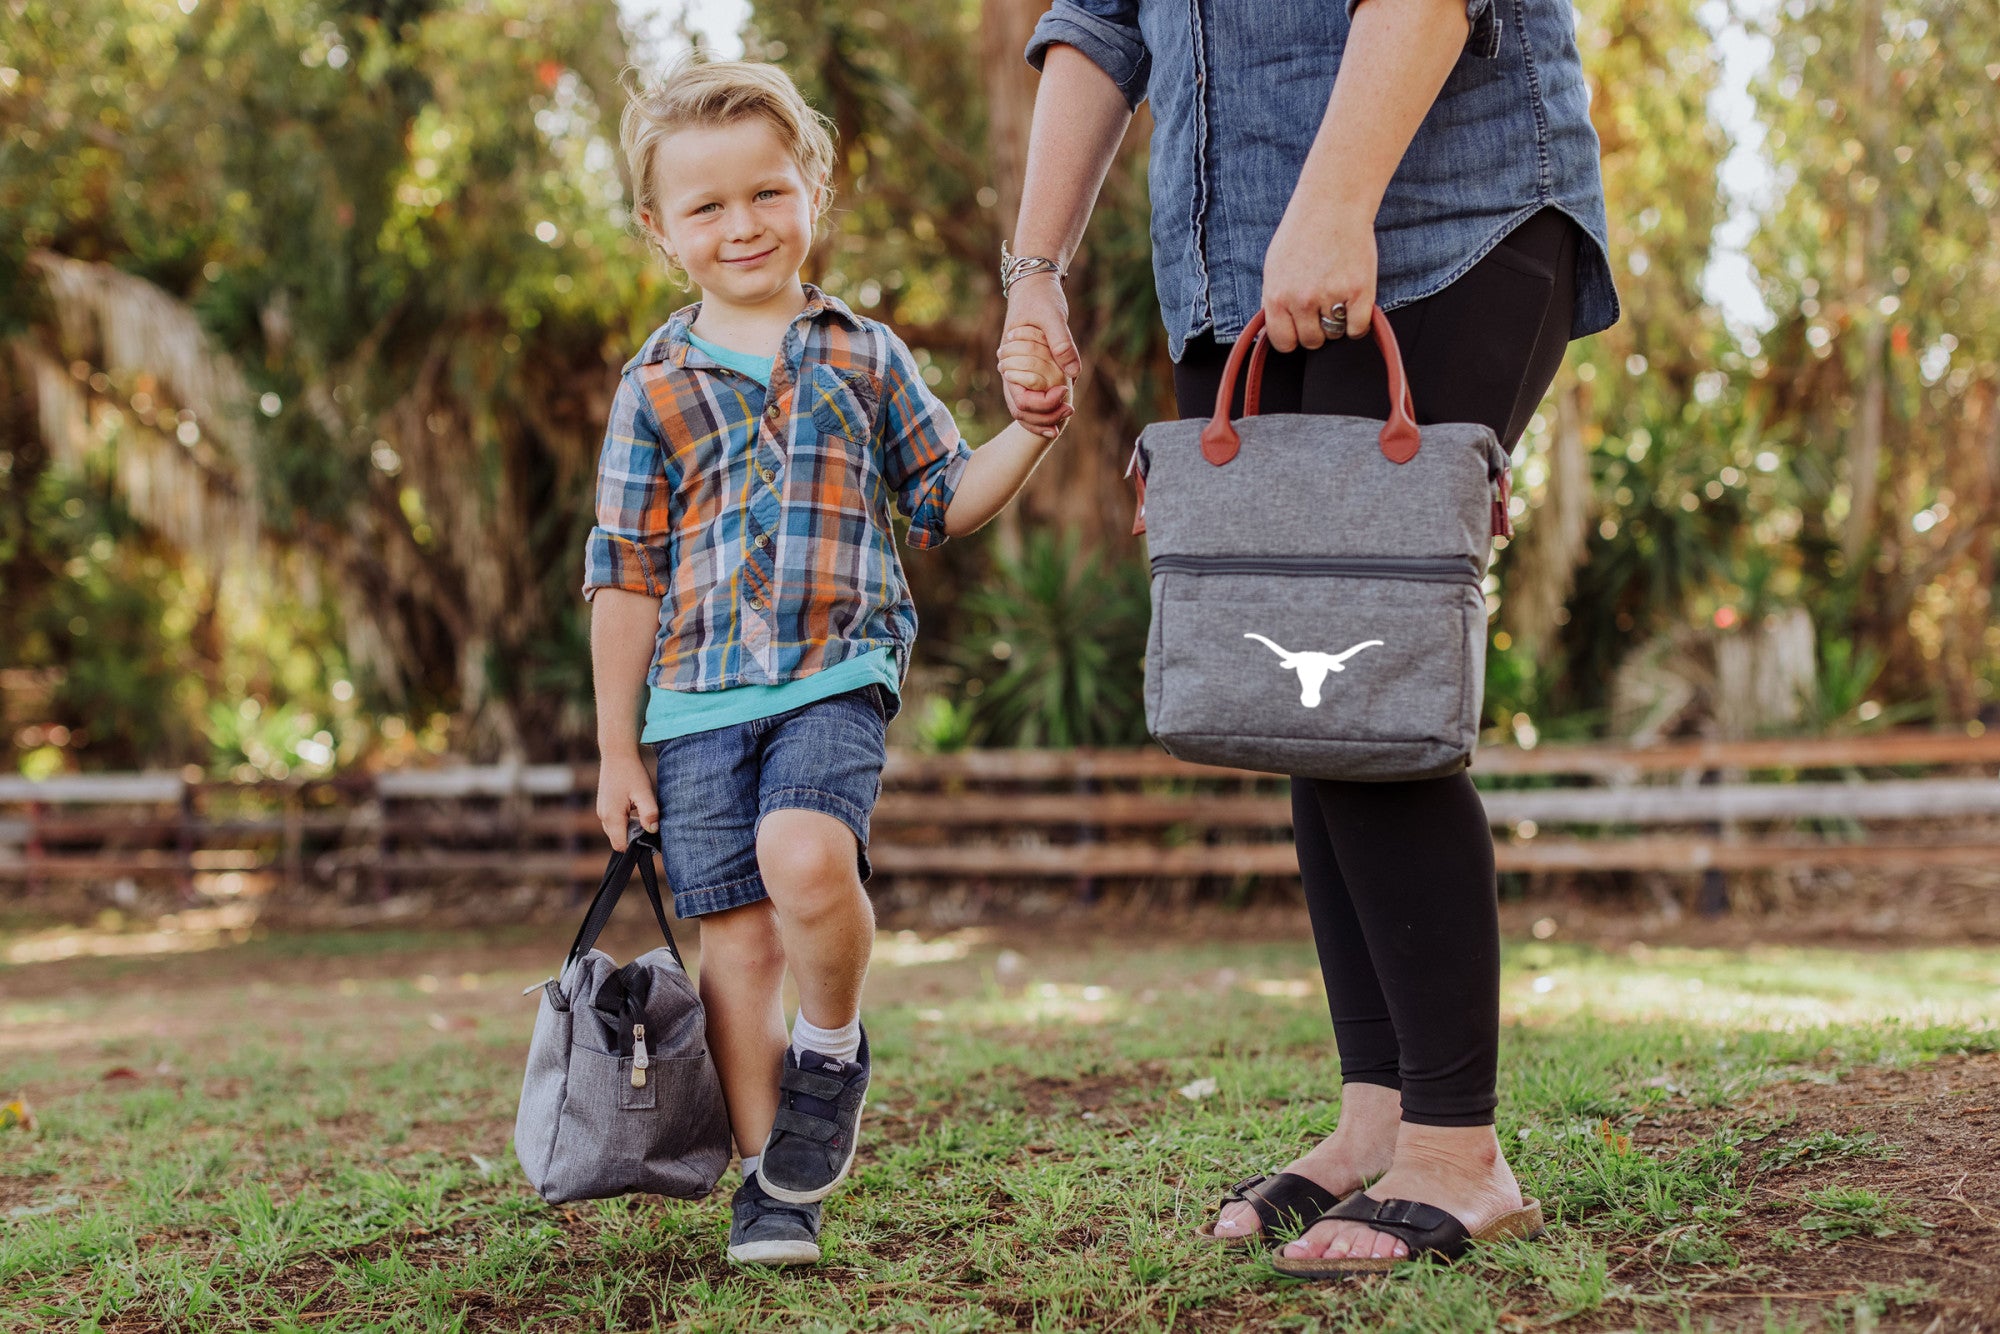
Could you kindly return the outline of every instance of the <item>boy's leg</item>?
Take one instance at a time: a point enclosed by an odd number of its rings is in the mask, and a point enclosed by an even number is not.
[[[782,1005],[782,984],[786,958],[773,905],[767,900],[701,917],[699,990],[706,1013],[707,1040],[721,1083],[738,1152],[747,1159],[755,1157],[768,1137],[778,1102],[778,1081],[787,1040]]]
[[[781,1001],[785,958],[774,911],[768,900],[702,917],[701,994],[706,1011],[708,1043],[722,1083],[733,1135],[745,1163],[744,1178],[733,1194],[727,1256],[734,1263],[785,1266],[817,1263],[822,1256],[818,1242],[820,1207],[817,1203],[789,1204],[773,1199],[761,1186],[754,1164],[771,1129],[778,1104],[780,1075],[787,1041]]]
[[[757,833],[758,860],[786,958],[799,991],[801,1014],[810,1025],[823,1030],[841,1030],[858,1019],[860,998],[871,954],[875,923],[872,906],[858,874],[858,841],[845,823],[814,810],[784,809],[770,812]]]
[[[853,1159],[872,1062],[859,1018],[860,997],[873,942],[874,914],[864,887],[868,822],[879,793],[888,709],[879,687],[832,697],[785,716],[764,741],[757,844],[759,875],[775,910],[789,968],[800,990],[800,1016],[780,1079],[780,1102],[759,1169],[759,1184],[777,1200],[802,1204],[820,1201],[845,1178]]]

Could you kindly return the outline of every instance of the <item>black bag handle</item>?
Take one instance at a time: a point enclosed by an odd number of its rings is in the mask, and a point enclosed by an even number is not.
[[[657,923],[676,962],[686,973],[686,967],[666,917],[653,857],[660,847],[659,832],[636,829],[629,838],[626,850],[612,854],[599,889],[591,904],[565,961],[564,971],[595,946],[597,939],[608,922],[635,868],[639,872]]]

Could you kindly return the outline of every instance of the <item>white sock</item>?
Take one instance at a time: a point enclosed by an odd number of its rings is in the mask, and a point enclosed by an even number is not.
[[[861,1023],[858,1014],[842,1027],[830,1029],[821,1028],[811,1023],[801,1010],[796,1017],[791,1040],[793,1051],[799,1053],[810,1051],[845,1062],[856,1059],[860,1047]]]
[[[746,1180],[756,1172],[760,1162],[761,1154],[742,1157],[741,1166],[743,1176]]]

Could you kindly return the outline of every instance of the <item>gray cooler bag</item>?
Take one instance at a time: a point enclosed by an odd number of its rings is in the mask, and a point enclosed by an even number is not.
[[[1141,530],[1150,542],[1152,621],[1144,674],[1148,729],[1174,756],[1201,763],[1328,779],[1405,780],[1438,776],[1467,766],[1475,746],[1481,710],[1488,615],[1481,586],[1494,536],[1508,533],[1508,460],[1491,429],[1478,423],[1418,426],[1393,330],[1378,307],[1371,325],[1387,366],[1393,410],[1387,422],[1340,416],[1257,414],[1265,347],[1260,312],[1231,350],[1213,417],[1148,426],[1135,449]],[[1232,424],[1228,413],[1246,353],[1251,353],[1244,417]]]
[[[653,862],[659,835],[640,831],[613,857],[559,976],[543,984],[515,1128],[515,1152],[531,1185],[550,1203],[644,1192],[698,1199],[711,1191],[731,1158],[731,1136],[718,1077],[706,1045],[704,1009],[676,948],[665,914]],[[636,867],[666,942],[622,967],[594,945]]]

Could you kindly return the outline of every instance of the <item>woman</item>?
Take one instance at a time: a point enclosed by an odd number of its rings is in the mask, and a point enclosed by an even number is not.
[[[1598,148],[1566,0],[1278,0],[1253,5],[1182,0],[1058,0],[1037,27],[1027,57],[1042,70],[1019,222],[1007,266],[1010,328],[1038,328],[1069,377],[1080,371],[1060,282],[1136,104],[1150,96],[1155,120],[1150,169],[1156,280],[1182,417],[1209,415],[1230,342],[1261,306],[1274,350],[1262,397],[1266,411],[1388,416],[1385,368],[1367,327],[1378,300],[1399,336],[1420,421],[1484,421],[1511,448],[1555,375],[1567,341],[1610,326],[1618,310],[1607,258]],[[1526,1230],[1524,1201],[1495,1135],[1499,952],[1491,831],[1469,776],[1400,783],[1293,781],[1295,838],[1345,1083],[1336,1130],[1282,1172],[1241,1183],[1207,1232],[1220,1239],[1286,1240],[1278,1267],[1316,1277],[1383,1268],[1425,1251],[1455,1254],[1469,1234]],[[1010,407],[1030,427],[1067,417],[1066,392],[1009,388]]]

